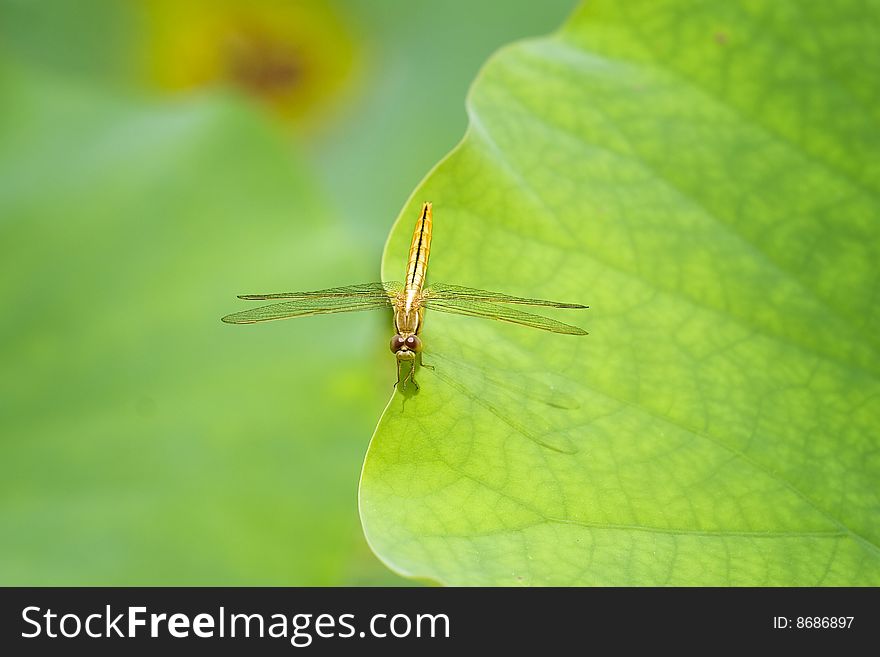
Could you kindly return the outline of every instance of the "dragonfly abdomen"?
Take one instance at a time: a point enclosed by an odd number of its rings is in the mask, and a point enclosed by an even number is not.
[[[425,281],[432,236],[432,203],[424,203],[418,220],[415,227],[411,244],[405,282],[406,291],[415,290],[420,293]]]

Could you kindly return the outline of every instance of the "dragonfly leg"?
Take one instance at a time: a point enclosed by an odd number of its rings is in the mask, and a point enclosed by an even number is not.
[[[402,390],[406,390],[407,382],[411,381],[417,390],[421,389],[415,378],[415,374],[416,364],[415,359],[406,359],[408,364],[409,369],[401,377],[402,371],[402,364],[401,360],[397,360],[397,380],[393,387],[397,388],[399,384]]]
[[[433,370],[436,368],[432,365],[427,365],[423,363],[423,356],[422,352],[419,352],[419,363],[420,367],[424,367],[431,370]]]
[[[403,382],[403,388],[405,391],[407,380],[411,381],[415,387],[417,391],[421,388],[415,379],[415,362],[413,359],[410,363],[410,369],[404,377]]]

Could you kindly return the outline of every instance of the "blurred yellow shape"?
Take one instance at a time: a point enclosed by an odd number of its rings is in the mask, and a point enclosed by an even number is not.
[[[255,0],[250,2],[234,0],[141,0],[147,13],[149,28],[145,61],[151,78],[160,89],[171,91],[186,90],[214,85],[228,85],[258,99],[284,118],[296,123],[315,116],[343,89],[352,72],[354,60],[354,48],[351,36],[339,18],[325,2],[302,0]]]

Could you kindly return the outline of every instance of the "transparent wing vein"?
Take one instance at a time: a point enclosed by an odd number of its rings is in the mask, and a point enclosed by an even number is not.
[[[360,298],[383,297],[397,294],[403,286],[397,282],[373,282],[313,291],[239,295],[239,298],[247,300],[292,299],[340,298]]]
[[[453,299],[435,299],[426,307],[442,312],[498,320],[562,334],[579,335],[587,335],[586,331],[578,327],[566,324],[550,318],[521,311],[497,303],[468,299]]]
[[[388,286],[393,284],[374,283],[363,285],[357,285],[310,292],[252,295],[242,295],[243,299],[290,299],[284,302],[261,306],[230,314],[222,318],[224,322],[234,324],[247,324],[321,314],[362,311],[391,307],[394,301],[394,295]]]
[[[584,305],[513,296],[497,292],[471,288],[450,284],[436,283],[427,287],[423,295],[424,302],[431,308],[435,302],[450,300],[465,300],[478,301],[564,308],[588,308]]]

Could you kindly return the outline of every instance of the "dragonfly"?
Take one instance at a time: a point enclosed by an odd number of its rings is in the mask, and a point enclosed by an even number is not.
[[[588,335],[585,330],[544,316],[522,311],[512,307],[517,305],[572,309],[589,308],[584,305],[513,296],[497,292],[441,283],[425,285],[433,231],[432,203],[427,202],[422,205],[413,233],[404,282],[375,282],[344,286],[314,291],[239,295],[242,300],[282,301],[226,315],[221,321],[232,324],[251,324],[311,315],[363,311],[386,308],[392,309],[395,333],[390,342],[390,350],[395,355],[397,364],[397,382],[404,390],[408,380],[418,389],[420,385],[415,381],[416,359],[421,367],[432,368],[422,361],[423,345],[421,335],[426,310],[491,319],[566,335]],[[408,365],[402,379],[403,364]]]

